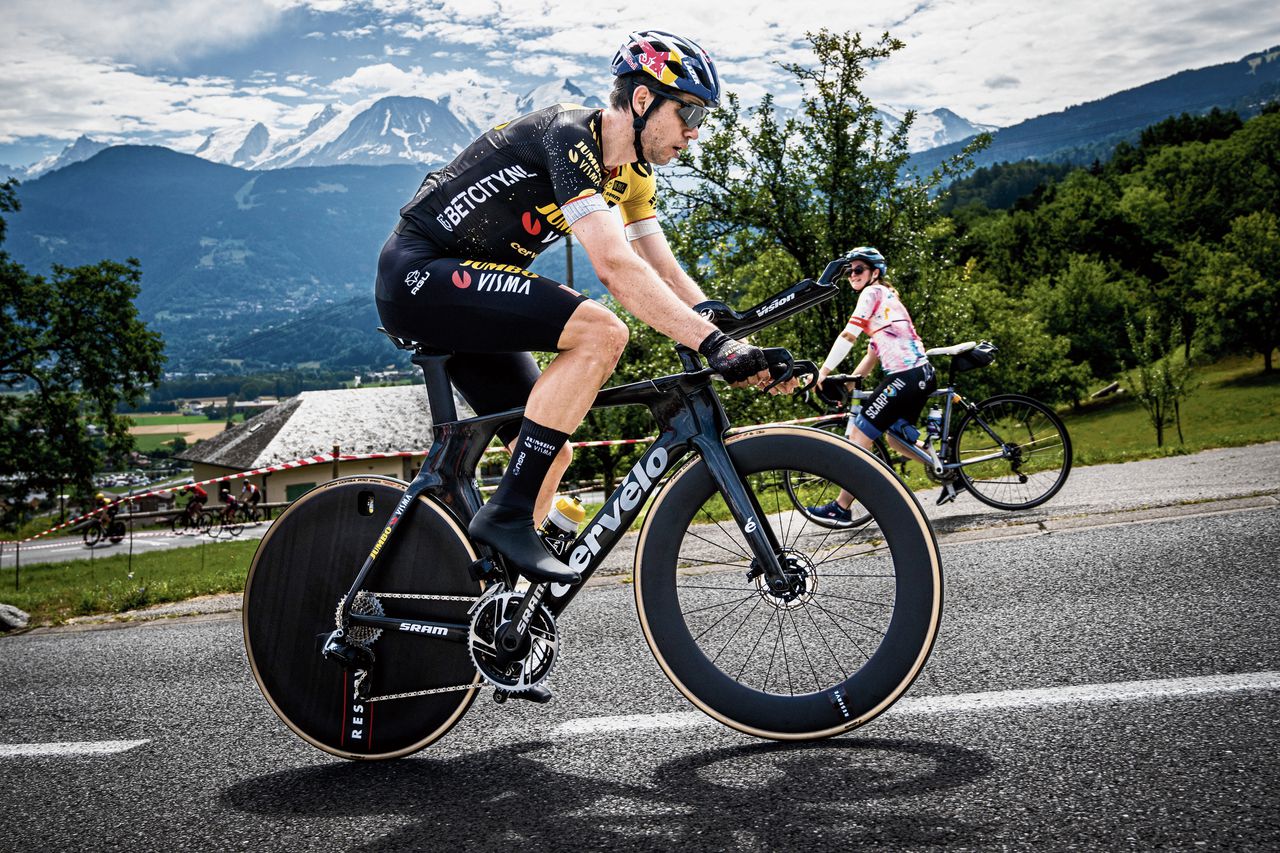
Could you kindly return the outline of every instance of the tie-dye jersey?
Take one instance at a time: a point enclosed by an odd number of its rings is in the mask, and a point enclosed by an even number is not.
[[[882,284],[872,284],[863,289],[845,331],[856,335],[866,332],[885,372],[894,373],[910,369],[928,362],[922,341],[916,331],[907,309],[893,289]]]

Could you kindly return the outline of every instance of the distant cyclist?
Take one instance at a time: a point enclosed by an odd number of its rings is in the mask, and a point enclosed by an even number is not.
[[[251,511],[261,502],[261,491],[259,487],[249,480],[245,480],[241,490],[239,498],[241,502],[247,504]]]
[[[189,514],[193,514],[202,509],[208,500],[208,494],[202,485],[189,478],[181,491],[185,494],[189,494],[189,498],[186,507]]]
[[[770,379],[762,350],[729,338],[693,308],[707,298],[674,258],[656,216],[654,166],[670,163],[698,137],[698,127],[721,100],[721,83],[711,58],[694,42],[667,32],[632,32],[613,59],[610,106],[603,110],[563,104],[541,109],[488,130],[445,167],[426,176],[379,255],[376,303],[384,326],[395,335],[456,353],[448,364],[450,379],[478,414],[527,405],[525,419],[498,432],[513,454],[499,487],[470,523],[471,536],[504,554],[524,575],[539,581],[576,583],[580,576],[549,553],[536,534],[534,516],[544,518],[571,455],[566,444],[613,370],[628,340],[628,327],[603,305],[525,268],[534,258],[563,235],[572,233],[583,247],[601,281],[626,310],[661,333],[704,354],[712,368],[730,382],[764,386]],[[530,351],[559,353],[541,374]]]
[[[111,521],[115,518],[119,510],[120,505],[119,501],[107,496],[104,492],[100,492],[95,495],[94,509],[92,513],[99,517],[105,526],[109,526]]]
[[[849,437],[855,444],[870,450],[875,440],[883,434],[891,445],[903,453],[908,452],[903,442],[889,428],[915,423],[930,394],[937,388],[936,372],[925,355],[925,348],[898,293],[886,279],[887,264],[883,255],[873,247],[863,246],[850,251],[845,257],[852,262],[848,280],[859,298],[846,326],[836,339],[819,373],[817,388],[824,399],[839,400],[838,390],[831,387],[828,378],[849,354],[858,336],[865,332],[870,339],[866,354],[851,374],[860,378],[867,377],[879,361],[886,374],[869,399],[865,401]],[[834,521],[851,521],[852,493],[842,490],[835,500],[821,506],[808,508],[814,515]]]

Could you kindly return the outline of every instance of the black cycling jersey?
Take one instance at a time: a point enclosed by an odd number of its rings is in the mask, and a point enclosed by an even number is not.
[[[618,205],[628,240],[658,231],[654,209],[655,178],[648,165],[633,163],[605,172],[600,137],[601,110],[558,104],[495,127],[477,139],[444,168],[427,175],[412,201],[401,209],[402,220],[384,246],[379,259],[375,299],[383,326],[395,335],[456,353],[447,366],[452,382],[479,415],[524,405],[539,373],[530,351],[555,352],[564,328],[585,297],[569,287],[524,269],[535,256],[560,239],[582,215]],[[507,443],[515,438],[519,422],[506,425],[498,434]]]
[[[574,221],[591,212],[617,204],[632,239],[654,229],[656,183],[651,167],[636,162],[605,172],[600,137],[601,111],[559,103],[499,125],[483,134],[444,168],[427,175],[413,199],[401,209],[401,215],[411,223],[411,231],[430,240],[447,256],[524,266],[573,227]]]

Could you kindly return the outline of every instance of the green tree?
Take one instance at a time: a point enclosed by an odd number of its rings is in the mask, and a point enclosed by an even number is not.
[[[1087,363],[1095,378],[1109,378],[1122,368],[1130,353],[1125,343],[1124,315],[1133,305],[1133,284],[1119,270],[1092,257],[1073,253],[1068,256],[1065,269],[1036,281],[1027,291],[1027,300],[1044,323],[1049,334],[1064,336],[1072,343],[1066,357],[1073,363]]]
[[[1264,372],[1274,371],[1273,352],[1280,344],[1280,222],[1274,212],[1265,210],[1235,218],[1220,250],[1210,261],[1210,284],[1201,303],[1202,312],[1216,323],[1215,334],[1226,348],[1241,349],[1261,354],[1264,360]]]
[[[1179,403],[1195,389],[1190,360],[1177,358],[1166,338],[1160,331],[1152,315],[1148,313],[1145,318],[1141,336],[1132,320],[1127,321],[1128,333],[1137,363],[1130,375],[1131,390],[1145,410],[1156,433],[1157,447],[1163,447],[1165,427],[1176,424],[1180,444],[1183,438]]]
[[[7,393],[0,394],[0,494],[4,524],[11,527],[25,516],[25,495],[38,490],[54,496],[66,485],[83,495],[91,490],[91,478],[106,458],[123,456],[132,446],[127,419],[117,414],[118,404],[138,405],[148,387],[160,379],[163,357],[163,340],[139,321],[133,301],[140,291],[141,268],[134,258],[122,263],[108,261],[72,268],[55,265],[49,278],[32,275],[0,250],[0,384]],[[15,181],[0,183],[0,213],[20,210]],[[91,436],[86,427],[90,421],[101,428],[102,436]],[[0,242],[6,225],[0,216]]]
[[[943,180],[971,163],[972,154],[990,142],[984,135],[924,178],[908,171],[908,133],[916,115],[910,111],[896,127],[887,128],[860,87],[871,65],[889,57],[905,45],[887,34],[867,45],[859,33],[834,33],[824,29],[807,35],[814,55],[813,65],[783,64],[802,88],[801,108],[793,115],[782,115],[770,94],[754,109],[744,111],[733,93],[708,123],[697,148],[680,156],[690,181],[665,181],[664,212],[675,222],[671,243],[687,268],[699,267],[714,296],[732,302],[756,301],[806,275],[817,275],[830,260],[860,244],[876,245],[890,260],[891,276],[919,323],[927,325],[935,293],[932,283],[951,261],[929,231],[940,220],[936,196]],[[787,344],[798,354],[812,356],[825,351],[853,308],[855,294],[845,289],[838,298],[787,323]]]

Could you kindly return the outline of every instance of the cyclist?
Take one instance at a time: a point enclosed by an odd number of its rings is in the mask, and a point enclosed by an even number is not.
[[[98,515],[103,525],[104,529],[109,529],[111,523],[116,516],[119,510],[119,502],[109,497],[104,492],[100,492],[95,495],[94,514]]]
[[[259,487],[249,480],[245,480],[239,497],[241,503],[247,504],[248,512],[252,512],[257,506],[261,500],[261,491]]]
[[[189,518],[196,518],[207,502],[208,494],[206,490],[192,478],[188,478],[182,490],[183,493],[190,495],[185,508],[186,513]]]
[[[818,376],[817,387],[820,395],[833,402],[839,400],[839,391],[831,386],[828,377],[848,355],[858,336],[865,332],[870,338],[867,352],[852,373],[856,378],[866,377],[879,361],[886,374],[853,423],[850,441],[869,450],[883,433],[891,446],[903,453],[909,453],[900,434],[912,439],[913,426],[929,396],[937,387],[936,372],[925,355],[925,348],[898,293],[886,279],[887,262],[875,247],[861,246],[845,255],[852,263],[849,274],[850,285],[859,295],[855,308],[846,326],[836,338]],[[824,505],[808,508],[814,515],[836,521],[851,521],[852,495],[843,489],[836,499]]]
[[[384,327],[394,335],[457,353],[449,362],[450,379],[480,415],[526,405],[525,419],[498,432],[513,454],[498,489],[470,523],[473,538],[498,550],[533,580],[575,584],[580,576],[549,553],[535,532],[534,514],[543,519],[571,455],[566,443],[616,365],[628,338],[627,326],[600,303],[524,268],[561,235],[572,233],[582,245],[601,281],[622,306],[653,328],[700,353],[729,382],[762,386],[770,381],[762,350],[729,338],[693,308],[707,298],[677,262],[656,219],[654,166],[670,163],[697,138],[700,124],[721,99],[721,84],[711,59],[695,42],[665,32],[632,32],[613,59],[614,84],[606,110],[561,104],[542,109],[491,128],[443,168],[427,175],[380,253],[376,286],[377,305]],[[529,351],[558,353],[541,374]],[[609,212],[616,204],[622,220]]]
[[[219,501],[224,505],[221,511],[220,516],[224,523],[234,518],[235,513],[239,503],[236,497],[232,494],[229,482],[222,482],[219,486]]]

